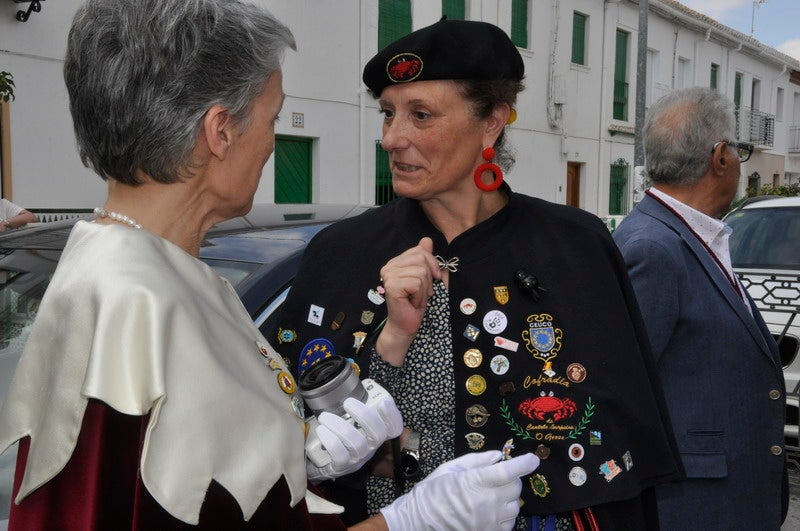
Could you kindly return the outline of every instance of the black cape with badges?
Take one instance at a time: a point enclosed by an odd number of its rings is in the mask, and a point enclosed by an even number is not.
[[[524,481],[522,514],[551,514],[638,497],[645,488],[680,477],[681,470],[660,389],[656,383],[647,338],[623,261],[604,223],[589,213],[511,192],[504,184],[510,202],[495,215],[457,237],[449,244],[423,213],[417,201],[404,198],[326,228],[308,245],[300,271],[282,310],[273,339],[277,350],[296,365],[303,347],[314,338],[330,339],[336,354],[363,360],[386,314],[386,303],[378,304],[379,270],[389,259],[418,244],[423,235],[433,238],[435,255],[458,260],[458,271],[449,274],[449,292],[456,388],[456,456],[472,451],[502,448],[513,438],[512,456],[531,450],[543,458],[538,469]],[[543,290],[537,300],[515,283],[514,274],[518,269],[536,277]],[[368,338],[355,349],[364,333]]]

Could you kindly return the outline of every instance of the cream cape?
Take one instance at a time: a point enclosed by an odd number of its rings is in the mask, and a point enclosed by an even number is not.
[[[36,319],[0,415],[0,451],[29,434],[32,439],[25,473],[16,503],[59,473],[73,453],[89,397],[101,400],[119,412],[131,415],[150,415],[140,463],[142,479],[150,494],[174,517],[195,525],[210,481],[214,479],[234,496],[248,520],[276,482],[283,474],[290,489],[292,507],[306,496],[310,512],[338,512],[333,505],[307,492],[302,420],[296,415],[291,396],[278,388],[277,375],[286,369],[280,356],[268,346],[267,353],[281,368],[271,369],[258,346],[266,344],[231,286],[212,269],[174,245],[147,232],[118,225],[103,225],[82,221],[75,225]]]

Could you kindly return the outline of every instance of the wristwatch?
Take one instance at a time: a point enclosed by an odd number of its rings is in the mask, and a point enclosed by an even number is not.
[[[411,431],[408,436],[403,446],[400,451],[400,470],[404,478],[411,479],[418,477],[420,473],[419,456],[420,458],[420,433],[415,431]]]

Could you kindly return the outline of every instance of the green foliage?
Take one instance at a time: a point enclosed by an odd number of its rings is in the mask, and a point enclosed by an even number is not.
[[[794,183],[794,184],[775,186],[768,184],[763,186],[759,189],[752,188],[748,188],[746,192],[748,198],[749,197],[768,195],[774,195],[787,197],[800,196],[800,183]]]
[[[0,97],[3,101],[7,102],[15,99],[14,90],[15,85],[14,83],[12,73],[4,71],[0,71]]]
[[[800,184],[796,183],[792,184],[776,186],[769,184],[764,185],[759,188],[747,187],[745,196],[738,199],[732,203],[730,210],[733,210],[746,200],[753,197],[767,195],[772,196],[791,197],[800,196]]]

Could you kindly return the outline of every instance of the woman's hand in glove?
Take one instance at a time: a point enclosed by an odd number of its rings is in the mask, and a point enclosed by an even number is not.
[[[409,492],[381,510],[390,531],[453,530],[512,530],[519,511],[519,499],[522,487],[520,477],[528,475],[539,466],[539,458],[532,454],[525,454],[506,461],[500,461],[502,454],[499,450],[469,454],[442,464]]]
[[[366,404],[352,397],[344,400],[343,407],[356,424],[329,412],[322,412],[316,421],[312,421],[308,438],[306,442],[307,456],[306,466],[309,480],[317,482],[342,476],[354,472],[362,467],[373,455],[385,440],[395,438],[402,432],[403,426],[402,417],[393,400],[388,394],[385,398]]]

